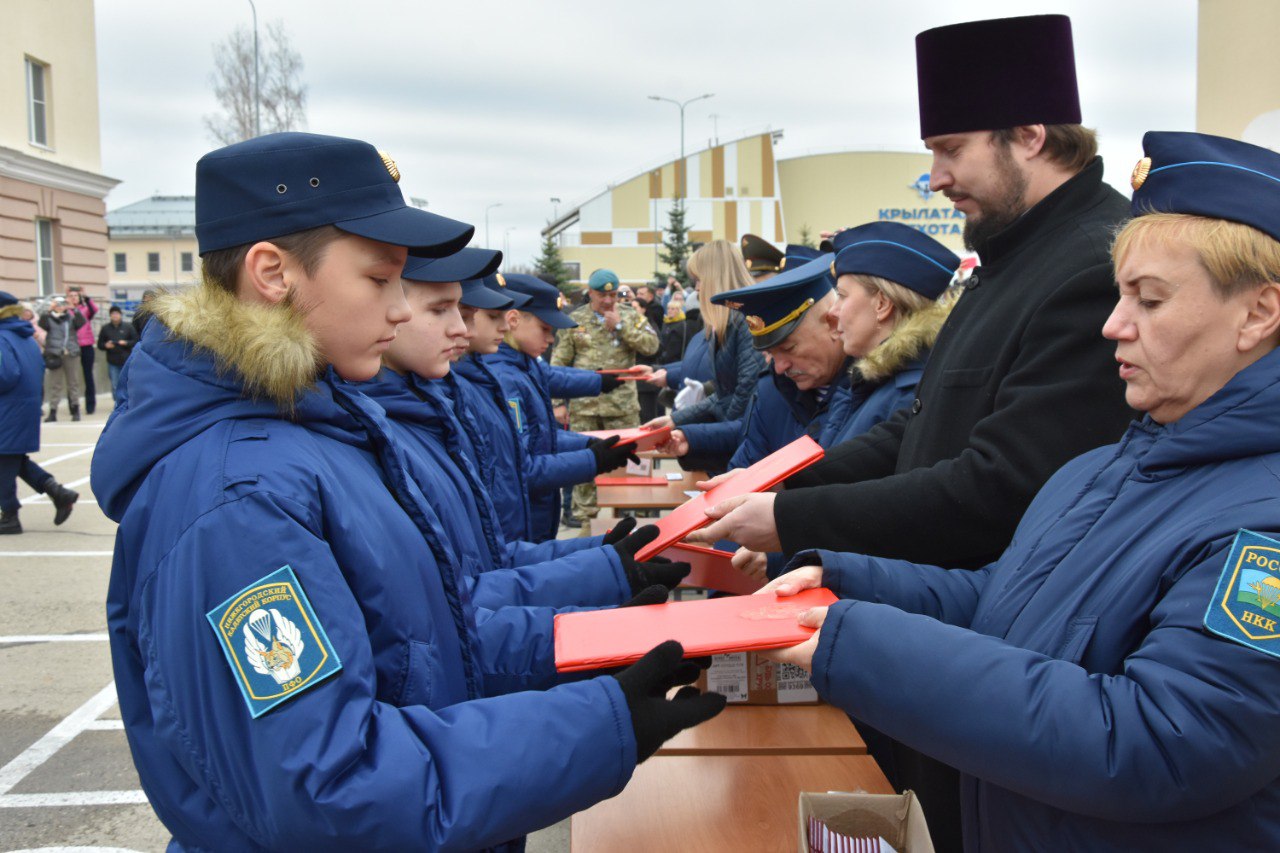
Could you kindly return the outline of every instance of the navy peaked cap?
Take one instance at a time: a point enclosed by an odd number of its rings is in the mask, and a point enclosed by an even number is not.
[[[466,246],[474,232],[473,226],[408,206],[398,186],[399,172],[393,161],[366,142],[338,137],[294,132],[268,134],[210,152],[198,161],[196,171],[196,234],[201,255],[328,225],[361,237],[408,248],[411,255],[426,257],[447,256]]]
[[[401,278],[413,281],[432,283],[460,282],[469,279],[481,278],[496,271],[503,259],[500,251],[478,248],[465,248],[451,255],[437,259],[425,258],[411,258],[406,262]]]
[[[529,296],[529,302],[520,309],[532,314],[555,328],[561,329],[576,327],[578,324],[561,310],[568,302],[558,288],[531,275],[523,274],[511,274],[504,277],[509,290]]]
[[[833,239],[838,251],[832,268],[835,275],[856,274],[876,276],[900,284],[930,299],[936,299],[946,290],[961,262],[958,256],[941,243],[918,230],[900,223],[876,222],[843,231]]]
[[[809,310],[833,289],[834,281],[829,270],[833,255],[820,255],[816,259],[787,269],[774,277],[750,286],[717,294],[710,299],[714,303],[727,305],[742,312],[755,349],[764,350],[778,345],[792,333]]]

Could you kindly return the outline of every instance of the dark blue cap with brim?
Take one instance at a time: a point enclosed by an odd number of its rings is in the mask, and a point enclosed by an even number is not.
[[[198,161],[196,172],[196,232],[200,255],[330,225],[347,233],[406,248],[413,256],[439,258],[463,249],[474,234],[473,226],[406,205],[398,184],[399,172],[395,162],[366,142],[338,137],[293,132],[264,135],[210,152]]]
[[[1153,213],[1178,213],[1232,221],[1256,228],[1274,239],[1280,240],[1280,153],[1237,140],[1191,132],[1152,132],[1145,133],[1143,140],[1144,157],[1135,167],[1131,180],[1133,188],[1132,213],[1136,216]]]
[[[465,248],[451,255],[439,259],[419,258],[412,258],[407,261],[402,274],[402,278],[412,281],[427,283],[439,283],[460,282],[468,279],[481,278],[496,271],[503,259],[500,251],[478,248]]]
[[[554,328],[563,329],[576,327],[578,324],[561,310],[567,303],[565,297],[555,286],[548,284],[533,276],[524,274],[512,274],[504,276],[508,290],[530,297],[529,302],[519,309],[533,315]]]
[[[780,262],[779,269],[783,271],[799,267],[821,256],[825,252],[800,244],[787,244],[785,254]]]
[[[961,262],[958,256],[941,243],[918,230],[899,223],[876,222],[843,231],[834,238],[838,250],[831,270],[836,277],[848,274],[875,276],[901,285],[927,298],[936,300],[948,287]]]
[[[713,303],[727,305],[743,313],[755,350],[763,350],[778,346],[794,331],[810,309],[833,289],[833,281],[830,271],[832,255],[820,255],[815,259],[787,270],[763,282],[746,287],[721,293],[711,297]]]
[[[490,310],[505,310],[520,307],[515,297],[519,295],[519,303],[524,305],[529,299],[521,294],[515,294],[505,287],[505,280],[500,273],[493,273],[484,277],[461,281],[462,293],[460,304],[470,308]]]

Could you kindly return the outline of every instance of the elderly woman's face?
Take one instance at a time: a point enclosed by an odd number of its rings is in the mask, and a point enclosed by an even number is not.
[[[835,292],[835,299],[829,311],[829,320],[841,341],[844,353],[855,358],[861,358],[867,355],[887,337],[886,325],[891,311],[886,311],[888,301],[881,294],[870,292],[853,274],[839,276]]]
[[[1103,336],[1115,342],[1120,377],[1126,384],[1126,400],[1131,407],[1150,414],[1158,423],[1173,423],[1221,389],[1238,371],[1252,360],[1240,351],[1241,333],[1257,295],[1251,290],[1223,301],[1212,288],[1211,279],[1192,248],[1172,242],[1134,246],[1115,271],[1120,293],[1118,303],[1103,327]]]

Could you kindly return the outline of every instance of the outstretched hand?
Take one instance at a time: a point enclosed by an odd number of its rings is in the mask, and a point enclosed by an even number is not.
[[[729,539],[753,551],[770,552],[782,550],[774,520],[773,507],[776,496],[773,492],[742,495],[727,499],[706,510],[707,517],[713,519],[713,523],[687,536],[685,541],[709,546],[723,539]]]

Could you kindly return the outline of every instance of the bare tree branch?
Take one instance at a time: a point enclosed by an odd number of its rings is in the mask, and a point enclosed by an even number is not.
[[[221,111],[204,116],[206,129],[215,141],[224,145],[255,137],[254,59],[252,30],[242,25],[213,47],[215,69],[209,80]],[[261,131],[265,133],[305,129],[307,88],[301,81],[303,62],[299,53],[292,48],[282,21],[277,20],[268,23],[259,45],[259,86]]]

